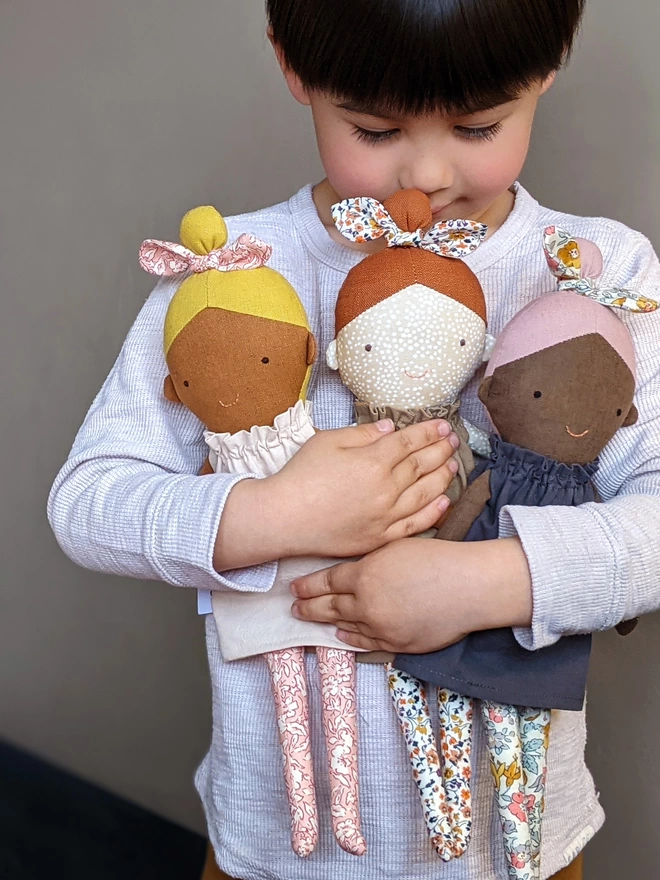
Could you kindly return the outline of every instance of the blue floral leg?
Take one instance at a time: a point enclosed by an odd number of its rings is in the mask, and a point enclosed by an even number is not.
[[[471,838],[472,818],[471,791],[471,761],[473,710],[473,701],[469,698],[439,688],[438,693],[439,737],[442,760],[444,787],[451,816],[453,836],[453,853],[455,857],[460,857],[466,852]]]
[[[482,706],[486,727],[488,748],[495,788],[496,803],[502,826],[505,852],[510,878],[514,880],[534,880],[532,861],[532,850],[522,763],[523,755],[521,736],[521,721],[519,712],[514,706],[502,706],[489,702],[483,702]]]
[[[422,683],[414,677],[387,664],[386,668],[390,692],[406,743],[412,768],[413,778],[419,791],[424,818],[431,841],[438,855],[445,861],[453,859],[453,846],[452,825],[440,768],[440,763],[426,694]]]
[[[524,786],[530,831],[533,877],[540,878],[541,853],[541,829],[545,800],[545,793],[547,774],[547,755],[550,733],[551,711],[523,707],[520,711],[523,774],[524,772]]]

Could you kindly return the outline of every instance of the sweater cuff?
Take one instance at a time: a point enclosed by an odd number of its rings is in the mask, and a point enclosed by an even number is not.
[[[220,522],[229,493],[241,480],[259,478],[254,474],[224,475],[199,476],[192,481],[186,477],[172,480],[163,493],[149,525],[150,531],[151,563],[165,581],[173,585],[196,588],[202,590],[237,590],[243,592],[266,592],[272,587],[277,573],[277,562],[270,562],[239,570],[229,570],[220,574],[213,567],[213,553]]]
[[[585,504],[579,508],[510,506],[502,509],[500,516],[500,537],[518,536],[525,552],[531,573],[533,597],[533,615],[531,628],[514,628],[513,632],[520,645],[529,650],[536,650],[553,644],[564,636],[610,629],[623,618],[625,601],[616,550],[596,511],[597,505]]]

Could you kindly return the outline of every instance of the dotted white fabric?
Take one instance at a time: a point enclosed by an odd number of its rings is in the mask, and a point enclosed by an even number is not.
[[[318,774],[322,840],[313,856],[302,862],[290,850],[288,817],[267,668],[261,657],[223,665],[212,619],[208,617],[207,640],[213,692],[213,739],[196,779],[220,866],[233,877],[259,880],[506,880],[499,821],[492,808],[492,786],[479,725],[475,737],[474,839],[465,858],[445,866],[436,856],[428,841],[405,751],[381,667],[361,666],[358,672],[362,809],[369,854],[359,859],[344,854],[332,839],[324,774]],[[241,475],[195,476],[207,453],[202,426],[187,410],[163,399],[162,385],[166,372],[162,351],[163,318],[176,284],[160,283],[143,307],[111,373],[90,410],[49,498],[49,518],[62,548],[78,564],[94,569],[198,589],[266,591],[275,578],[276,564],[219,575],[212,568],[212,548],[227,495]],[[623,316],[634,335],[639,364],[638,425],[621,430],[603,454],[597,485],[606,503],[579,508],[506,509],[501,520],[505,533],[519,533],[531,564],[534,592],[533,626],[517,635],[527,648],[545,646],[564,634],[608,628],[625,618],[660,607],[660,314],[640,316]],[[660,289],[660,265],[646,238],[610,220],[574,217],[544,209],[521,186],[508,222],[466,260],[483,283],[489,311],[489,330],[496,334],[523,305],[554,286],[542,252],[544,227],[554,224],[597,242],[605,256],[604,285],[632,288],[656,298]],[[361,255],[332,241],[319,221],[308,186],[286,203],[228,221],[231,237],[249,230],[275,247],[271,264],[288,278],[304,301],[322,353],[334,336],[334,304],[342,280]],[[544,879],[563,867],[600,827],[604,817],[584,762],[585,722],[583,713],[557,712],[553,718],[542,872]],[[352,397],[320,356],[314,371],[310,392],[318,428],[345,426],[352,421]],[[477,377],[464,393],[464,414],[478,427],[488,427],[476,395]],[[312,719],[321,717],[314,655],[308,657]],[[315,726],[313,748],[318,767],[325,761],[321,730]]]

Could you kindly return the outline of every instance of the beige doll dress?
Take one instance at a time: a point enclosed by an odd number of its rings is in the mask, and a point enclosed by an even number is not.
[[[298,557],[279,560],[276,580],[268,592],[214,591],[213,596],[213,611],[223,660],[230,661],[293,647],[316,646],[346,650],[346,645],[335,637],[335,626],[298,620],[291,613],[293,599],[289,585],[295,578],[338,564],[337,558]],[[276,418],[273,427],[260,426],[233,434],[205,432],[205,439],[210,449],[209,460],[215,472],[236,474],[249,473],[265,477],[276,474],[315,433],[311,416],[311,404],[300,401]]]

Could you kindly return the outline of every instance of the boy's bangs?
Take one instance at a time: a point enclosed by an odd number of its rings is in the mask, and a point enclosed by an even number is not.
[[[269,14],[274,36],[291,68],[308,88],[329,92],[376,115],[414,115],[439,109],[464,114],[490,108],[516,98],[524,89],[558,69],[571,48],[586,0],[268,0]]]

